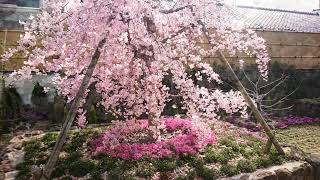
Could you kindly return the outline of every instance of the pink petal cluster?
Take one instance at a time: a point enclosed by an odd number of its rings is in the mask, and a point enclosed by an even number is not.
[[[54,0],[44,0],[44,6],[40,13],[24,24],[25,33],[18,42],[18,47],[10,50],[2,56],[2,60],[7,61],[16,53],[22,54],[29,58],[24,63],[24,67],[18,71],[13,73],[17,78],[25,78],[30,77],[32,72],[43,74],[55,73],[54,82],[59,93],[67,98],[69,103],[74,99],[80,86],[82,80],[98,44],[103,39],[107,40],[105,44],[100,50],[101,54],[91,79],[90,83],[102,97],[100,104],[109,112],[112,111],[114,115],[123,116],[128,119],[146,114],[154,116],[154,119],[160,118],[165,105],[175,96],[180,96],[185,110],[192,119],[194,125],[206,127],[199,117],[212,120],[219,119],[219,112],[224,111],[228,113],[241,112],[245,114],[246,104],[240,93],[235,91],[225,92],[220,90],[218,86],[209,88],[199,87],[187,73],[190,68],[196,68],[201,70],[196,74],[199,81],[206,76],[210,82],[222,83],[218,74],[214,72],[210,62],[206,61],[207,57],[217,57],[220,50],[230,57],[242,52],[255,58],[261,73],[263,77],[267,78],[267,65],[269,61],[264,40],[252,31],[239,27],[229,11],[229,5],[220,0],[179,0],[175,1],[161,0]],[[178,94],[171,94],[170,88],[163,82],[167,74],[172,74],[172,79]],[[210,42],[204,38],[203,23],[210,32]],[[84,116],[80,114],[79,125],[85,124]],[[203,46],[210,43],[214,46]]]
[[[180,119],[162,119],[161,121],[164,126],[163,135],[165,136],[169,133],[173,133],[173,135],[157,141],[147,142],[136,142],[130,135],[133,133],[140,135],[148,129],[148,120],[132,120],[124,122],[116,122],[114,127],[112,127],[104,133],[99,135],[97,138],[92,140],[90,144],[94,153],[102,153],[110,156],[116,158],[137,160],[143,158],[160,158],[177,156],[183,154],[194,155],[199,152],[202,148],[215,142],[215,137],[213,133],[210,133],[206,138],[203,144],[201,142],[198,135],[199,131],[194,129],[190,120]],[[117,128],[122,125],[121,129]],[[137,135],[136,138],[140,138]]]
[[[246,129],[242,130],[241,129],[240,134],[241,134],[254,137],[255,138],[259,140],[259,141],[266,142],[268,140],[265,136],[264,138],[261,134],[258,133],[260,132],[253,132],[249,131]]]

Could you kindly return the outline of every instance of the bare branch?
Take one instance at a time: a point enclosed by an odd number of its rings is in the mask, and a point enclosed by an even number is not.
[[[255,83],[253,83],[253,82],[248,76],[244,70],[242,70],[244,75],[245,75],[245,78],[249,81],[250,85],[251,83],[254,88],[255,88]]]
[[[298,87],[293,91],[289,94],[279,100],[274,104],[270,106],[265,106],[268,107],[273,107],[278,104],[279,104],[285,100],[290,96],[297,91],[301,84],[301,82]]]
[[[275,111],[279,111],[292,109],[293,105],[288,107],[282,108],[268,108],[264,111],[269,111],[270,112]]]
[[[192,10],[194,6],[192,5],[188,5],[181,7],[177,8],[173,8],[168,10],[164,10],[160,11],[161,13],[168,14],[178,12],[185,9],[189,9]]]
[[[269,94],[270,93],[280,85],[287,79],[280,79],[280,81],[274,86],[266,93],[265,92],[265,96]]]
[[[281,77],[267,84],[260,87],[260,89],[262,89],[271,85],[279,81],[283,80],[283,81],[287,79],[288,77],[289,76],[284,76],[284,74],[282,74]]]
[[[170,36],[162,40],[162,43],[166,43],[168,40],[173,38],[179,35],[189,29],[189,27],[184,27],[178,31]],[[193,26],[192,24],[191,26]]]

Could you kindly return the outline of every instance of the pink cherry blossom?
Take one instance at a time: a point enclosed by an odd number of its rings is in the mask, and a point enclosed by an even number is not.
[[[158,0],[86,0],[82,1],[68,0],[44,0],[44,7],[39,14],[31,18],[24,26],[25,34],[20,37],[17,48],[11,49],[2,56],[2,61],[8,61],[15,53],[21,53],[28,57],[21,69],[13,74],[17,78],[29,78],[32,72],[45,74],[50,72],[55,74],[54,82],[60,95],[66,96],[69,103],[74,99],[92,56],[100,40],[106,39],[106,43],[101,50],[101,55],[90,82],[102,97],[101,104],[106,111],[112,111],[116,116],[120,115],[128,118],[137,118],[144,114],[150,115],[152,121],[158,121],[166,104],[174,96],[182,96],[182,103],[194,126],[198,129],[206,129],[209,134],[209,125],[219,118],[218,112],[234,113],[239,112],[245,115],[247,105],[239,92],[235,91],[224,92],[220,90],[218,86],[213,88],[199,87],[186,72],[191,68],[201,69],[196,78],[200,81],[204,75],[212,82],[223,83],[206,58],[217,56],[217,52],[221,51],[230,56],[234,56],[238,53],[243,53],[256,58],[256,62],[263,77],[267,79],[267,65],[270,60],[263,39],[250,30],[246,30],[238,24],[230,14],[228,2],[224,6],[222,0],[184,0],[174,1]],[[162,82],[168,73],[172,75],[172,80],[178,93],[172,95],[170,89]],[[202,26],[199,21],[203,22],[210,31],[210,42],[203,37]],[[82,126],[86,124],[84,113],[79,113],[78,124]],[[203,46],[209,43],[214,46]],[[81,104],[85,103],[85,96]]]

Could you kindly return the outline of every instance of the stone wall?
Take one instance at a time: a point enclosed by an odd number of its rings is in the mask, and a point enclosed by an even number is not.
[[[233,177],[226,178],[222,178],[219,180],[320,180],[320,155],[318,154],[311,154],[306,158],[302,161],[296,161],[288,162],[282,165],[274,166],[264,169],[260,169],[252,173],[246,173],[238,175]]]

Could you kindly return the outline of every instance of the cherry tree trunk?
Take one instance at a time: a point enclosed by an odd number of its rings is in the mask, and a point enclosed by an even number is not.
[[[263,129],[267,135],[269,139],[269,142],[267,146],[270,146],[270,141],[274,145],[279,154],[285,154],[282,148],[279,143],[276,139],[270,128],[266,122],[262,115],[253,101],[246,90],[236,74],[228,61],[220,50],[218,50],[218,54],[219,58],[221,61],[227,68],[228,73],[234,81],[235,81],[239,91],[240,91],[245,100],[252,111],[255,117],[261,125]],[[215,47],[215,45],[211,43],[211,39],[209,35],[209,32],[203,22],[199,20],[198,22],[202,27],[202,31],[209,43],[212,47]]]
[[[98,62],[101,53],[100,50],[104,45],[106,41],[106,39],[102,39],[99,43],[97,47],[90,63],[87,69],[78,92],[73,101],[67,115],[62,128],[58,137],[58,139],[55,145],[47,163],[44,168],[42,173],[41,180],[51,179],[50,178],[51,174],[54,169],[56,163],[58,159],[62,147],[66,140],[67,134],[71,127],[75,118],[78,109],[80,105],[80,101],[81,101],[85,94],[85,92],[89,85],[89,82],[92,76],[94,70]]]

